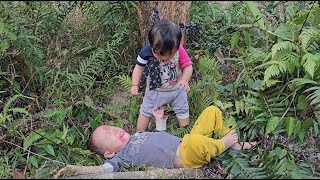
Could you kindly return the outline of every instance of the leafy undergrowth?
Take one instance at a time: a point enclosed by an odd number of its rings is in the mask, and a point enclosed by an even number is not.
[[[142,101],[142,94],[136,98],[130,97],[131,73],[140,44],[135,2],[88,2],[84,1],[56,2],[26,2],[0,2],[0,126],[1,137],[0,154],[0,178],[20,177],[35,178],[51,178],[59,169],[67,164],[84,165],[99,165],[104,162],[104,158],[88,150],[88,141],[92,130],[101,124],[114,125],[125,129],[132,134],[135,130],[139,107]],[[169,133],[181,137],[190,131],[195,120],[206,107],[214,105],[222,110],[226,126],[231,126],[237,130],[241,141],[257,141],[258,145],[251,150],[236,151],[228,150],[207,165],[201,168],[208,179],[279,178],[319,178],[320,162],[319,142],[320,106],[320,43],[319,20],[320,10],[318,1],[300,2],[234,2],[224,9],[220,8],[215,2],[193,2],[190,11],[190,20],[198,27],[187,30],[186,50],[193,61],[194,72],[190,84],[189,101],[191,125],[185,128],[179,128],[173,113],[166,127]],[[154,130],[154,121],[149,127],[150,132]],[[172,109],[168,105],[167,111],[172,114]],[[129,170],[135,171],[140,169],[135,167]]]

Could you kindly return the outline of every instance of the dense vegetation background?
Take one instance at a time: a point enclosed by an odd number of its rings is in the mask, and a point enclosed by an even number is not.
[[[75,1],[43,2],[39,1],[11,2],[0,1],[0,178],[10,178],[20,176],[30,178],[51,178],[59,169],[67,164],[84,165],[98,165],[104,162],[103,158],[89,151],[87,146],[90,132],[101,123],[122,127],[132,133],[135,127],[142,95],[137,98],[130,98],[131,73],[137,54],[141,47],[141,43],[136,13],[136,2],[132,1],[120,2],[116,1],[102,2]],[[190,11],[190,21],[199,28],[187,29],[186,49],[194,63],[194,69],[189,96],[191,118],[192,124],[204,108],[210,105],[216,105],[223,111],[226,123],[238,130],[242,141],[259,141],[258,146],[250,151],[227,151],[204,168],[208,177],[223,178],[320,178],[319,162],[320,86],[320,14],[319,1],[288,1],[234,2],[222,9],[216,2],[193,1]],[[169,132],[181,137],[193,127],[179,128],[175,117],[171,116],[168,126]],[[150,124],[150,131],[154,129],[154,124]],[[140,166],[128,170],[142,169]]]

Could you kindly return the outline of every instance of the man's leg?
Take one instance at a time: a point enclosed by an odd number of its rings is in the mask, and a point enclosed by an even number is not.
[[[213,139],[205,136],[201,134],[189,134],[185,135],[182,141],[180,150],[183,167],[187,167],[198,168],[210,162],[212,158],[213,158],[219,155],[226,150],[231,147],[237,142],[238,142],[238,138],[237,134],[235,130],[232,130],[226,134],[223,138],[219,139]]]
[[[222,117],[222,113],[220,109],[214,106],[210,106],[203,110],[203,111],[196,121],[190,133],[191,134],[201,134],[207,137],[211,138],[213,134],[214,133],[218,133],[221,137],[228,133],[228,132],[232,129],[224,127],[224,125]]]
[[[213,132],[218,134],[223,138],[231,129],[227,127],[224,127],[224,125],[222,117],[222,113],[220,109],[214,106],[209,106],[203,111],[195,123],[192,130],[191,130],[190,134],[201,134],[207,137],[212,137]],[[258,143],[256,142],[238,142],[229,147],[236,150],[246,149],[250,149]]]
[[[250,149],[254,146],[257,145],[257,142],[237,142],[233,144],[230,148],[232,149],[239,150],[246,149]]]

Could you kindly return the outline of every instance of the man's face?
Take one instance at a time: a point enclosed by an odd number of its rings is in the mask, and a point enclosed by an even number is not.
[[[106,151],[108,151],[117,152],[127,144],[130,138],[130,135],[123,129],[118,127],[112,126],[102,125],[104,126],[99,127],[98,131],[96,135],[96,142],[98,146],[102,146],[102,148]]]

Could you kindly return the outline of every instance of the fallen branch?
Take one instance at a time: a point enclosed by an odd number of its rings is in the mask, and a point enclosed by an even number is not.
[[[156,168],[158,169],[154,169],[143,171],[139,171],[121,172],[105,173],[95,174],[79,175],[80,176],[65,177],[68,179],[195,179],[204,178],[204,174],[202,170],[200,169],[189,168],[171,169],[164,169]]]

